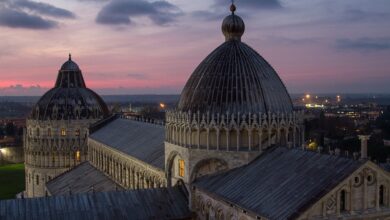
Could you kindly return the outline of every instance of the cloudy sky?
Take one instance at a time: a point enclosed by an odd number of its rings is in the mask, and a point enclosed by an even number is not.
[[[220,28],[223,18],[229,14],[229,0],[66,0],[0,0],[0,95],[40,95],[54,84],[58,69],[67,59],[69,51],[82,70],[88,86],[102,94],[178,94],[194,69],[211,51],[224,41]],[[261,54],[277,71],[291,93],[304,92],[329,92],[352,93],[364,92],[381,93],[390,93],[390,0],[236,0],[237,12],[245,21],[247,29],[242,39]]]

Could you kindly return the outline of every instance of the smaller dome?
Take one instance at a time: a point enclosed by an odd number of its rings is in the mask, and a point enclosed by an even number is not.
[[[236,8],[234,4],[232,4],[230,9],[232,13],[232,14],[228,16],[223,20],[222,27],[222,31],[225,37],[226,41],[233,40],[239,40],[240,42],[242,35],[243,35],[245,30],[245,26],[244,22],[241,17],[237,16],[234,12],[235,12]]]
[[[58,73],[58,74],[55,86],[43,95],[36,104],[28,119],[39,120],[69,120],[92,119],[101,119],[107,117],[109,114],[109,110],[101,97],[91,90],[86,87],[81,71],[76,63],[71,60],[71,55],[69,55],[69,60],[64,63]]]
[[[78,65],[74,62],[73,62],[71,58],[71,54],[69,54],[69,58],[68,61],[67,61],[62,65],[60,70],[63,71],[79,71],[80,69]]]

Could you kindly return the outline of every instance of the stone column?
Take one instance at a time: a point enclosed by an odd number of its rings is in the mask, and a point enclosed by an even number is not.
[[[220,131],[218,128],[216,131],[216,139],[217,137],[216,142],[216,146],[217,144],[216,149],[219,150],[220,138]]]
[[[209,144],[210,146],[210,141],[209,137],[210,133],[210,129],[208,127],[206,130],[206,147],[208,151],[210,147]]]
[[[258,134],[259,140],[259,152],[262,152],[263,149],[262,144],[263,141],[262,136],[262,132],[263,134],[262,129],[261,132],[260,130]]]
[[[236,129],[237,139],[236,147],[236,151],[239,151],[240,145],[240,140],[241,136],[240,138],[240,132],[242,132],[238,129]]]
[[[189,146],[187,147],[192,148],[192,144],[193,146],[192,141],[192,130],[190,127],[189,132],[189,138],[188,143],[189,141]]]
[[[272,145],[271,140],[271,133],[272,129],[270,127],[267,132],[268,134],[268,146],[266,147],[270,147]]]
[[[369,135],[360,135],[358,136],[361,142],[361,160],[364,160],[368,158],[367,151],[367,143],[370,137]]]
[[[197,148],[200,149],[200,128],[197,128]]]
[[[230,142],[229,144],[230,134],[230,130],[225,131],[226,133],[226,150],[229,151],[229,146]]]
[[[294,126],[293,131],[293,148],[297,147],[296,138],[296,129]]]
[[[380,196],[380,184],[377,184],[376,189],[376,210],[379,211],[380,211],[380,206],[379,202]]]
[[[250,152],[252,149],[252,130],[249,130],[248,133],[248,146]]]

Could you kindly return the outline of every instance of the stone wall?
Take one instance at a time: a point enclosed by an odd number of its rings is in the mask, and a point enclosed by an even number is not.
[[[294,112],[290,114],[250,114],[229,114],[225,115],[193,114],[185,112],[168,111],[166,114],[166,141],[183,147],[212,150],[231,151],[262,151],[274,144],[282,146],[297,147],[304,145],[303,111]]]
[[[40,167],[36,167],[26,164],[25,165],[26,174],[25,179],[25,185],[27,194],[24,194],[24,196],[29,197],[36,197],[49,195],[46,188],[46,183],[55,177],[71,169],[70,167],[68,168],[53,168],[45,167],[47,168]]]
[[[201,176],[239,167],[247,164],[261,154],[261,152],[247,151],[221,151],[217,150],[195,149],[187,148],[166,142],[165,143],[165,165],[169,183],[168,185],[175,185],[180,180],[187,184],[192,183],[197,178]],[[178,172],[178,160],[184,160],[184,176],[180,176]]]
[[[227,220],[225,219],[234,220],[255,220],[259,219],[263,220],[267,220],[267,218],[255,214],[241,208],[233,204],[224,201],[218,198],[211,196],[207,192],[203,192],[198,189],[192,190],[192,200],[191,204],[192,204],[190,208],[197,214],[195,219],[202,220],[212,219],[217,220]]]
[[[46,195],[45,183],[65,171],[68,170],[86,160],[88,151],[87,145],[88,129],[90,125],[96,121],[96,119],[85,119],[81,120],[57,120],[53,121],[27,120],[26,126],[27,126],[24,137],[24,142],[26,186],[26,197],[38,197]]]
[[[10,164],[15,163],[23,163],[24,161],[24,154],[23,147],[6,147],[0,149],[0,165]]]

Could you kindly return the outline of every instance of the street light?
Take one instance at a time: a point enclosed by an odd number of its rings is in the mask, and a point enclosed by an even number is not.
[[[0,165],[3,157],[4,151],[4,150],[1,145],[0,147]]]

